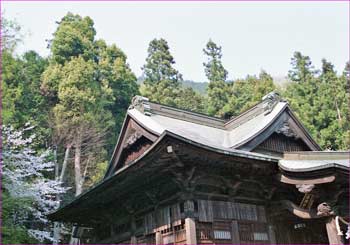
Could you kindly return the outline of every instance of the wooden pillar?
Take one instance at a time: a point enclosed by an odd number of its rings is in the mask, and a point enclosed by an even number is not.
[[[193,218],[186,218],[185,221],[186,239],[186,244],[197,244],[196,230],[195,221]]]
[[[137,239],[135,235],[136,231],[136,226],[135,217],[133,216],[131,216],[131,235],[130,244],[137,244]]]
[[[164,244],[163,243],[162,235],[160,231],[158,231],[155,233],[156,245]]]
[[[326,228],[329,242],[329,244],[344,244],[341,238],[341,236],[339,236],[337,231],[335,218],[333,217],[329,219],[326,224]]]
[[[132,235],[131,237],[130,244],[137,244],[137,239],[135,235]]]
[[[270,244],[276,244],[275,232],[273,227],[274,226],[270,225],[268,227],[268,232]]]
[[[238,223],[235,219],[233,222],[232,220],[232,243],[235,244],[240,244],[240,239],[239,234]]]

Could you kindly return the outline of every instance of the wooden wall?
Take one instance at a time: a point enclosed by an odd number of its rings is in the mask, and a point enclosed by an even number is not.
[[[265,208],[259,205],[230,202],[206,200],[194,200],[193,215],[196,221],[197,243],[270,243],[269,235],[267,227],[267,222]],[[158,209],[148,214],[144,218],[144,223],[145,235],[148,235],[160,232],[163,244],[181,244],[185,243],[185,232],[184,225],[185,209],[183,202]]]
[[[264,243],[268,243],[270,242],[266,217],[265,208],[259,205],[239,203],[219,201],[203,200],[198,200],[198,211],[197,234],[197,239],[198,243],[240,243],[242,244],[247,243],[251,244]]]

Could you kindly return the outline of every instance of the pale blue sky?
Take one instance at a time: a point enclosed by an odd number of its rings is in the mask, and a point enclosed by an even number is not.
[[[110,44],[115,42],[127,55],[129,64],[137,76],[141,75],[141,67],[144,63],[147,53],[148,44],[152,38],[164,37],[168,42],[176,62],[176,68],[183,74],[184,78],[197,81],[206,81],[202,64],[205,60],[202,50],[210,37],[223,48],[223,64],[228,71],[230,79],[244,77],[248,74],[258,74],[262,68],[274,76],[285,76],[290,68],[290,59],[296,50],[310,56],[315,66],[319,67],[321,58],[326,58],[331,61],[339,72],[343,70],[345,63],[349,58],[349,3],[345,2],[230,2],[53,2],[1,2],[6,17],[10,19],[16,19],[28,35],[16,52],[20,53],[32,49],[45,56],[49,54],[45,40],[50,39],[57,26],[55,22],[59,20],[69,11],[85,16],[89,16],[94,20],[98,38],[103,38]]]

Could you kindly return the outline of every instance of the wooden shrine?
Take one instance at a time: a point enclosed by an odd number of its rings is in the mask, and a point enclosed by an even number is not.
[[[323,152],[291,110],[287,102],[281,100],[277,94],[271,93],[263,98],[261,102],[240,115],[230,120],[225,120],[154,103],[140,96],[135,97],[127,113],[120,136],[104,179],[101,183],[79,196],[73,201],[49,215],[51,220],[72,223],[78,227],[73,235],[79,238],[81,243],[184,244],[223,244],[330,243],[334,244],[350,242],[340,232],[345,233],[349,219],[349,152]]]

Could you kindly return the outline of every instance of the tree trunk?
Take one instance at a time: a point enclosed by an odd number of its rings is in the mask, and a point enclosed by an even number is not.
[[[55,223],[54,221],[53,236],[53,244],[58,244],[60,237],[60,223],[56,221]],[[54,148],[54,152],[55,170],[55,179],[58,180],[59,180],[60,176],[59,175],[59,165],[57,159],[57,145],[55,145]],[[56,197],[57,202],[60,198],[58,194]]]
[[[82,182],[81,163],[81,144],[82,144],[80,135],[79,134],[75,143],[75,153],[74,162],[75,180],[75,185],[76,189],[75,196],[77,196],[81,194],[82,192]]]
[[[58,180],[59,178],[59,165],[57,159],[57,145],[55,145],[54,148],[54,154],[55,170],[55,179]]]
[[[64,159],[62,166],[61,173],[59,179],[60,182],[63,182],[63,177],[64,179],[65,172],[68,162],[69,155],[71,147],[71,144],[68,144],[66,147]]]
[[[342,121],[341,114],[337,101],[337,99],[335,99],[335,104],[337,112],[339,122],[341,122]]]
[[[87,175],[88,167],[89,169],[90,159],[92,157],[89,156],[87,160],[87,163],[86,163],[84,171],[82,181],[83,179],[82,184],[83,184],[85,179]]]
[[[75,142],[75,150],[74,163],[75,183],[76,190],[75,195],[76,196],[80,195],[82,192],[82,182],[81,163],[81,147],[82,143],[81,136],[79,133]],[[77,238],[73,238],[71,235],[70,243],[68,244],[79,244],[80,242],[81,241]],[[73,226],[72,229],[72,235],[74,231],[74,230],[79,228],[75,226]]]

